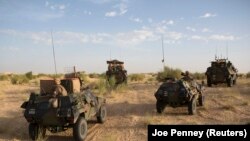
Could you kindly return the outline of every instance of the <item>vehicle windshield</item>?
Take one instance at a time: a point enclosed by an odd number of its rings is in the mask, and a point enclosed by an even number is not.
[[[174,92],[178,90],[179,90],[180,86],[179,83],[173,82],[167,82],[163,84],[161,84],[163,85],[159,88],[165,90],[169,92]]]

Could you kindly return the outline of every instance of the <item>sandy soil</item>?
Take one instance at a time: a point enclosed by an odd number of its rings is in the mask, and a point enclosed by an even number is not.
[[[96,118],[88,122],[88,132],[86,141],[128,141],[126,140],[135,141],[143,141],[147,140],[147,125],[150,124],[241,124],[250,123],[250,80],[239,80],[238,85],[228,89],[225,85],[221,85],[206,89],[205,95],[206,95],[205,107],[198,107],[196,115],[191,116],[187,114],[187,107],[180,107],[176,108],[166,107],[166,108],[163,114],[157,114],[155,106],[156,101],[154,93],[160,85],[155,83],[148,84],[144,83],[137,83],[129,84],[126,90],[111,94],[107,96],[107,106],[108,114],[107,121],[103,124],[96,123]],[[20,106],[24,100],[28,99],[30,91],[38,91],[38,87],[27,85],[12,85],[8,82],[1,81],[0,86],[0,140],[29,140],[28,131],[28,124],[23,116],[23,111]],[[46,140],[58,140],[62,141],[73,140],[72,135],[72,130],[70,129],[65,132],[54,134],[47,132]]]

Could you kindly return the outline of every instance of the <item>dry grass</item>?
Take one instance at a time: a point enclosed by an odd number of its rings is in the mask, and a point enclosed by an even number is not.
[[[147,126],[154,123],[154,119],[153,115],[151,115],[148,113],[146,113],[144,117],[144,121],[143,122],[144,126],[148,127]]]
[[[174,108],[167,106],[165,110],[161,115],[156,113],[155,104],[156,100],[153,94],[160,85],[157,83],[129,83],[126,87],[116,91],[112,91],[105,95],[107,99],[107,106],[108,114],[107,121],[103,124],[98,124],[94,122],[88,123],[88,130],[89,130],[86,141],[94,141],[101,140],[114,141],[118,140],[120,141],[131,140],[136,141],[147,140],[147,125],[150,124],[241,124],[250,123],[250,79],[240,79],[237,85],[231,88],[221,85],[206,89],[205,97],[206,96],[205,107],[197,107],[197,115],[191,116],[187,114],[187,107],[182,107]],[[28,131],[28,124],[23,115],[23,111],[20,107],[24,99],[28,98],[31,91],[38,91],[38,88],[32,84],[22,85],[13,85],[7,81],[0,81],[0,125],[0,140],[29,140]],[[60,140],[66,141],[72,139],[72,130],[67,130],[69,131],[59,133],[55,135],[48,132],[47,140],[59,141]],[[147,74],[145,80],[153,77]],[[98,82],[98,80],[89,80],[93,82]]]
[[[101,139],[104,141],[117,141],[118,140],[118,136],[114,134],[110,133],[105,134],[107,135],[103,135],[105,136]]]

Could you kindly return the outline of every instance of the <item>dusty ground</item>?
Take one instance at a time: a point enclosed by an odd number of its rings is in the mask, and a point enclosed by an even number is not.
[[[108,116],[107,121],[103,124],[99,124],[95,122],[97,120],[90,121],[88,125],[88,130],[87,141],[117,141],[115,140],[123,141],[127,140],[142,141],[147,140],[147,125],[150,124],[241,124],[250,123],[250,79],[248,80],[244,79],[239,81],[238,85],[232,88],[228,88],[224,85],[217,86],[212,88],[206,88],[206,103],[205,107],[199,107],[197,110],[197,115],[191,116],[187,114],[187,108],[183,107],[175,108],[167,107],[162,115],[156,114],[155,104],[156,100],[153,94],[158,88],[159,84],[153,84],[137,83],[129,84],[127,89],[118,93],[114,93],[108,96],[107,97],[107,104]],[[29,97],[30,91],[38,91],[38,88],[30,85],[19,85],[14,86],[7,82],[0,82],[0,140],[29,140],[28,133],[28,124],[23,117],[23,111],[20,107],[21,103]],[[68,130],[68,131],[56,134],[47,133],[46,139],[49,140],[61,140],[59,141],[73,140],[72,135],[72,130]]]

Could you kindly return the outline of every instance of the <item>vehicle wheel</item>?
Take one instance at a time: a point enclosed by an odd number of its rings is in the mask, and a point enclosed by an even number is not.
[[[232,78],[229,78],[227,81],[227,83],[228,87],[232,87],[233,86],[233,82]]]
[[[188,111],[189,115],[193,115],[196,114],[196,100],[194,97],[188,104]]]
[[[100,123],[104,123],[106,119],[107,115],[107,111],[105,106],[101,106],[97,115],[97,121]]]
[[[43,139],[45,136],[46,132],[46,128],[38,125],[39,124],[34,123],[30,123],[29,126],[29,135],[32,140],[34,140]]]
[[[77,122],[74,124],[73,129],[73,136],[76,141],[82,141],[86,138],[87,132],[87,123],[84,117],[79,116]]]
[[[208,78],[207,79],[207,86],[210,87],[212,86],[211,80]]]
[[[199,104],[199,106],[204,106],[204,104],[205,96],[200,95],[198,100]]]
[[[164,109],[165,108],[163,103],[161,101],[157,100],[156,104],[156,108],[158,113],[162,113]]]

